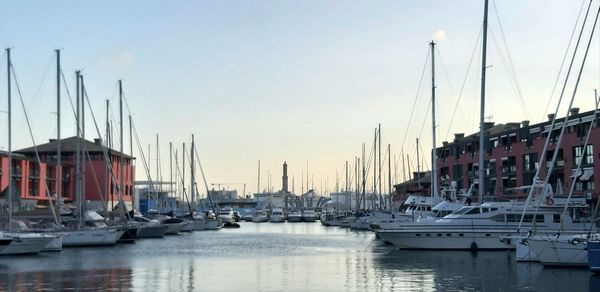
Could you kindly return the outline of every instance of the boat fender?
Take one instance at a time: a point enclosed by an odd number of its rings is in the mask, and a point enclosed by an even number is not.
[[[582,240],[578,238],[574,238],[574,239],[567,241],[570,243],[568,244],[576,245],[580,243],[581,241]]]
[[[470,246],[471,251],[477,251],[478,247],[476,243],[476,242],[473,241]]]
[[[554,200],[551,198],[547,198],[546,203],[551,206],[554,205]]]

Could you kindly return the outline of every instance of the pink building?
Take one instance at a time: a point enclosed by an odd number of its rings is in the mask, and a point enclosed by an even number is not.
[[[41,164],[36,163],[36,153],[34,147],[13,151],[13,181],[15,192],[21,199],[36,200],[41,203],[48,200],[45,184],[53,198],[58,190],[57,186],[56,153],[58,144],[56,140],[52,140],[47,144],[38,145],[37,150],[40,156]],[[84,187],[83,196],[95,207],[101,207],[105,202],[109,209],[119,201],[119,193],[118,188],[121,176],[121,170],[119,166],[120,152],[101,146],[99,138],[93,142],[81,139],[81,147],[87,152],[82,169]],[[68,202],[75,200],[75,166],[77,142],[77,137],[61,139],[61,162],[63,173],[61,196]],[[133,195],[134,169],[133,162],[134,158],[128,155],[124,155],[124,169],[123,173],[124,189],[124,201],[131,207]],[[8,156],[6,152],[0,152],[0,194],[6,199],[8,181]],[[105,162],[104,155],[105,149],[109,157],[112,172],[107,171],[109,165]]]

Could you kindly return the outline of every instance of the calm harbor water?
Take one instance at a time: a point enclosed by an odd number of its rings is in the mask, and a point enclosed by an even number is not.
[[[335,227],[325,227],[318,223],[241,223],[241,229],[228,229],[212,232],[197,232],[157,239],[140,240],[136,243],[102,248],[83,248],[67,249],[57,253],[44,253],[36,256],[0,257],[0,291],[80,290],[97,291],[120,291],[124,290],[145,291],[519,291],[600,291],[600,279],[584,269],[545,269],[539,264],[516,264],[513,252],[438,252],[398,251],[374,238],[374,233],[352,231]]]

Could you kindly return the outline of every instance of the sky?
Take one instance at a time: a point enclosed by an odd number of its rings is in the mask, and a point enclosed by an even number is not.
[[[281,164],[287,160],[291,187],[299,194],[308,169],[311,184],[322,193],[335,190],[337,176],[340,189],[345,185],[344,163],[348,160],[353,171],[354,158],[362,156],[362,143],[366,144],[368,156],[372,147],[374,129],[381,123],[383,153],[389,143],[391,148],[393,182],[401,182],[405,173],[416,169],[416,139],[420,138],[422,167],[428,168],[431,163],[423,153],[431,150],[431,79],[429,41],[435,39],[437,145],[453,139],[453,133],[473,133],[478,130],[483,0],[368,1],[18,1],[0,1],[0,44],[12,50],[12,61],[36,143],[43,143],[56,136],[56,102],[55,49],[61,49],[61,62],[67,85],[63,90],[61,129],[64,137],[75,135],[75,119],[66,90],[74,91],[74,70],[82,70],[91,104],[86,121],[87,139],[99,136],[90,118],[93,112],[104,134],[105,100],[110,99],[110,119],[118,129],[118,99],[117,80],[122,80],[125,96],[138,133],[140,147],[134,146],[134,156],[138,157],[137,179],[147,179],[140,158],[140,150],[144,151],[153,174],[159,161],[163,179],[169,180],[169,142],[173,143],[180,158],[184,142],[188,147],[193,133],[208,183],[224,183],[221,187],[242,191],[242,183],[246,183],[246,194],[257,190],[257,163],[261,160],[261,189],[266,189],[270,175],[274,191],[281,188]],[[486,120],[498,123],[529,121],[540,122],[556,107],[557,93],[553,91],[571,35],[585,1],[533,0],[490,1],[486,110]],[[593,91],[600,79],[600,42],[597,36],[592,44],[575,105],[583,110],[593,110]],[[32,144],[18,93],[13,92],[13,149],[21,149]],[[7,150],[6,54],[2,53],[0,64],[0,149]],[[156,138],[159,134],[160,159],[156,159]],[[126,131],[124,147],[129,152],[129,138]]]

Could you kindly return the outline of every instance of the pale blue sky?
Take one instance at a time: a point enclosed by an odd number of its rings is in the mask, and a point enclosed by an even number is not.
[[[62,48],[63,69],[71,84],[74,69],[83,69],[96,117],[104,122],[104,99],[111,98],[115,115],[117,99],[116,81],[121,77],[145,149],[150,143],[154,152],[155,134],[160,133],[164,175],[168,176],[168,141],[175,142],[178,148],[194,132],[209,182],[247,182],[247,191],[256,191],[256,164],[260,158],[263,166],[262,187],[266,186],[267,169],[271,172],[276,190],[280,188],[281,164],[287,159],[298,192],[307,159],[317,188],[328,178],[328,189],[334,188],[336,168],[342,175],[344,162],[360,154],[362,141],[371,144],[374,126],[382,122],[384,144],[392,143],[392,153],[399,155],[429,42],[436,31],[444,30],[444,37],[438,40],[438,143],[451,138],[454,132],[472,133],[477,127],[480,48],[476,53],[456,117],[449,132],[448,125],[481,27],[483,1],[432,1],[10,1],[0,2],[0,44],[13,48],[13,60],[38,142],[44,142],[55,134],[54,113],[55,104],[54,48]],[[536,123],[542,120],[561,60],[582,1],[507,1],[495,3],[528,113],[523,109],[510,83],[498,49],[504,46],[494,6],[490,8],[490,35],[488,99],[488,114],[496,122],[531,120]],[[420,132],[424,150],[430,147],[430,119],[425,112],[429,98],[430,74],[428,69],[406,140],[405,153],[415,156],[414,140]],[[597,87],[599,48],[595,40],[581,92],[586,94],[575,103],[586,110],[592,109],[591,89]],[[19,105],[15,99],[15,149],[31,145]],[[65,136],[74,134],[74,119],[65,101],[63,131]],[[6,109],[5,57],[4,53],[0,68],[1,111]],[[0,147],[6,148],[6,118],[0,120]],[[143,171],[138,166],[138,178],[142,179]],[[89,122],[87,132],[94,133]]]

